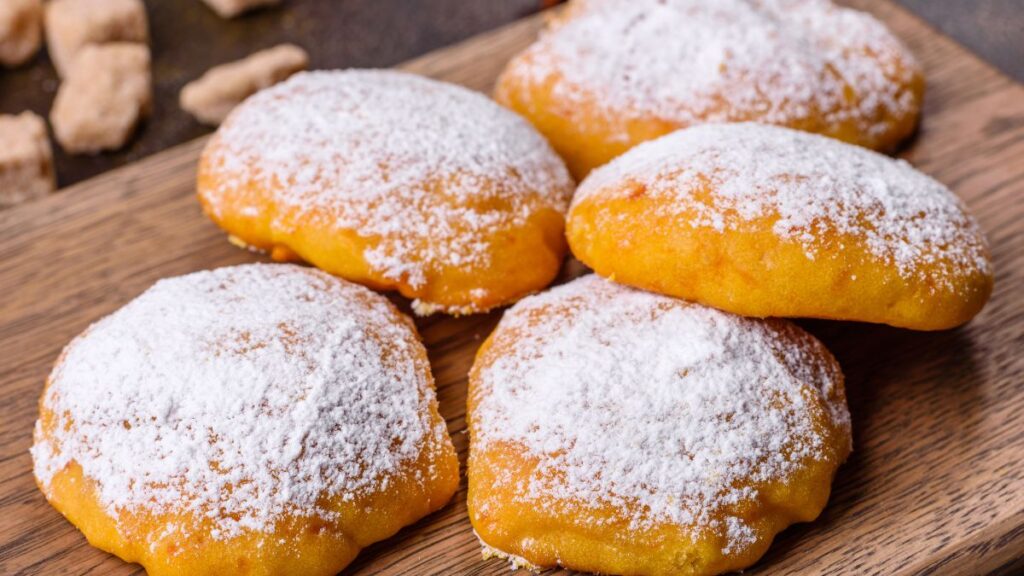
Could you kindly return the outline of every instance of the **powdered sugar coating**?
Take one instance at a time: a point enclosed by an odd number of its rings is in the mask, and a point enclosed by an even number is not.
[[[574,100],[592,106],[613,125],[629,118],[655,118],[685,126],[697,123],[753,120],[790,126],[815,119],[823,125],[807,125],[807,129],[824,132],[849,122],[870,139],[881,137],[889,128],[884,118],[916,116],[920,102],[907,87],[919,69],[912,56],[880,22],[867,14],[833,5],[827,0],[576,0],[563,18],[519,59],[530,82],[538,86],[557,78],[553,94],[569,108]]]
[[[757,499],[759,482],[784,482],[809,461],[842,461],[849,443],[850,421],[842,389],[842,377],[824,347],[790,323],[743,318],[692,303],[628,288],[592,275],[520,301],[506,313],[473,374],[472,455],[507,443],[539,460],[529,480],[515,489],[525,506],[549,506],[552,500],[573,503],[581,522],[601,523],[625,518],[633,531],[672,522],[697,532],[711,529],[726,543],[724,553],[738,552],[754,543],[753,532],[745,519],[728,513],[731,507]],[[620,515],[613,520],[586,511],[612,505]]]
[[[659,207],[684,226],[709,227],[718,230],[742,230],[757,221],[768,219],[777,238],[799,243],[811,260],[838,236],[854,237],[884,265],[895,267],[904,278],[930,277],[930,286],[956,290],[955,280],[971,273],[992,274],[985,237],[960,200],[948,188],[902,161],[825,137],[783,128],[749,123],[703,125],[685,129],[638,146],[594,172],[580,185],[573,206],[593,199],[623,198],[641,188],[646,196],[662,201]]]
[[[213,520],[212,539],[226,539],[246,531],[267,532],[285,515],[332,519],[333,512],[322,508],[322,497],[341,497],[344,501],[385,489],[391,479],[409,474],[428,442],[436,447],[449,442],[442,422],[431,423],[436,401],[422,348],[411,327],[382,296],[318,271],[295,266],[258,264],[217,269],[160,281],[128,305],[98,322],[70,344],[53,370],[42,403],[55,419],[50,427],[38,422],[33,454],[35,475],[46,492],[54,475],[74,460],[96,484],[99,501],[110,514],[175,511]]]
[[[271,192],[272,207],[257,203],[242,209],[252,214],[274,209],[274,226],[288,230],[297,220],[339,230],[355,230],[360,236],[378,241],[362,254],[368,263],[385,278],[419,287],[425,283],[428,271],[442,267],[487,267],[489,236],[496,230],[523,225],[532,212],[546,207],[564,214],[574,187],[564,165],[544,139],[523,119],[480,94],[452,85],[405,73],[377,69],[303,73],[249,98],[232,114],[210,147],[209,167],[220,184],[207,198],[214,215],[221,215],[221,198],[239,187],[254,184]]]

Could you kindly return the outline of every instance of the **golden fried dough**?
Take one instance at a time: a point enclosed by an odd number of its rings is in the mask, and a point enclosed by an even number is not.
[[[199,167],[198,192],[206,213],[240,243],[269,252],[278,260],[303,259],[329,272],[378,289],[396,290],[413,300],[416,312],[474,313],[505,304],[546,286],[556,275],[565,254],[564,215],[574,186],[562,162],[529,123],[479,94],[456,86],[393,71],[337,71],[299,74],[248,99],[233,112],[205,149]]]
[[[961,201],[943,185],[912,168],[910,164],[831,139],[783,128],[752,124],[721,124],[689,128],[639,146],[591,174],[579,187],[568,220],[568,235],[573,254],[596,271],[619,282],[691,300],[745,316],[809,317],[882,323],[920,330],[946,329],[966,322],[981,310],[991,292],[993,279],[985,237]]]
[[[505,556],[518,566],[562,567],[605,574],[696,576],[716,574],[749,567],[766,551],[775,534],[793,522],[814,520],[827,502],[833,476],[850,451],[851,433],[841,370],[820,342],[785,320],[747,319],[685,301],[636,290],[590,275],[513,305],[480,350],[470,376],[468,412],[471,447],[468,467],[470,520],[487,553]]]
[[[446,503],[458,487],[458,463],[443,420],[438,413],[429,362],[412,324],[381,296],[316,270],[290,265],[261,264],[218,269],[161,281],[128,305],[90,327],[63,351],[43,393],[32,452],[36,480],[49,501],[85,534],[92,545],[144,566],[150,576],[293,575],[335,575],[365,546],[385,538]]]
[[[917,62],[884,25],[869,15],[817,0],[574,0],[532,46],[511,61],[497,83],[496,98],[534,123],[566,161],[577,179],[642,141],[653,139],[679,128],[707,122],[757,121],[815,132],[876,149],[890,150],[915,130],[925,85]]]

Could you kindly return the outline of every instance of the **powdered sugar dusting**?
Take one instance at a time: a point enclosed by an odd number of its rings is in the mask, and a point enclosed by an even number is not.
[[[299,74],[246,100],[219,130],[209,165],[220,181],[220,189],[208,195],[212,211],[219,214],[221,197],[250,182],[272,191],[277,227],[288,232],[298,218],[314,218],[317,225],[355,231],[362,237],[377,241],[362,255],[383,277],[418,287],[426,282],[429,271],[440,266],[481,267],[488,265],[488,242],[495,230],[522,225],[533,211],[547,207],[564,213],[574,187],[563,164],[544,139],[526,121],[482,95],[460,87],[394,71],[352,70]],[[269,209],[265,206],[251,206],[255,214]]]
[[[546,506],[542,498],[554,498],[581,506],[573,515],[593,524],[609,521],[598,514],[587,516],[589,508],[612,505],[626,516],[633,530],[664,522],[716,531],[726,544],[726,553],[741,551],[755,541],[753,528],[730,510],[757,497],[757,482],[784,481],[809,460],[827,458],[822,425],[849,433],[849,415],[840,389],[842,377],[825,358],[825,348],[790,323],[742,318],[692,303],[631,289],[591,275],[520,302],[506,313],[493,337],[502,354],[484,359],[473,390],[476,407],[471,415],[473,452],[508,441],[540,459],[529,481],[515,488],[525,505]]]
[[[427,438],[447,442],[443,425],[433,426],[429,414],[435,399],[416,335],[380,295],[317,271],[288,265],[249,265],[207,271],[161,281],[125,307],[93,325],[69,345],[52,374],[42,402],[57,418],[46,434],[38,422],[33,453],[35,475],[46,490],[53,476],[74,460],[97,485],[100,502],[114,516],[120,511],[181,511],[214,520],[213,539],[229,538],[245,530],[268,532],[283,514],[332,519],[332,512],[322,509],[320,498],[340,496],[345,500],[383,488],[419,456]],[[167,526],[168,532],[183,530],[183,526]]]
[[[595,197],[613,197],[632,194],[639,185],[649,197],[664,199],[662,209],[685,225],[723,230],[741,229],[754,220],[774,217],[773,232],[780,238],[799,242],[810,259],[827,246],[831,236],[838,234],[861,238],[871,254],[906,277],[921,276],[921,266],[932,264],[932,286],[956,290],[954,279],[970,272],[992,273],[984,236],[959,199],[943,185],[911,167],[908,163],[825,137],[772,126],[744,123],[705,125],[685,129],[638,146],[592,173],[582,184],[574,200],[576,204]],[[706,185],[713,193],[710,200],[696,200]]]
[[[583,97],[614,123],[625,117],[654,117],[684,126],[707,121],[717,122],[750,120],[787,125],[820,117],[825,126],[805,126],[819,132],[843,123],[853,123],[861,133],[877,137],[888,129],[884,118],[916,115],[919,102],[905,86],[919,70],[912,56],[882,24],[867,14],[836,6],[826,0],[575,0],[566,16],[527,51],[524,60],[531,82],[543,84],[555,76],[561,79],[554,88],[559,99],[568,102]]]

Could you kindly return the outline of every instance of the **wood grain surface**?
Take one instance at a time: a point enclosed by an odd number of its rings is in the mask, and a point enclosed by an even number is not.
[[[932,574],[1019,574],[1024,550],[1024,303],[1024,89],[886,0],[859,0],[855,4],[883,18],[923,61],[929,84],[923,123],[918,136],[901,155],[960,194],[977,216],[990,241],[997,274],[995,292],[987,308],[970,325],[948,332],[919,333],[856,323],[803,322],[831,348],[844,368],[855,429],[855,452],[839,472],[830,504],[818,521],[785,531],[762,561],[747,574],[871,574],[904,576]],[[90,323],[128,302],[159,278],[259,258],[228,245],[222,233],[203,217],[193,196],[195,160],[204,142],[195,141],[68,189],[65,193],[0,213],[0,553],[0,574],[134,574],[142,570],[90,547],[80,533],[47,504],[33,484],[28,448],[43,381],[63,345]],[[496,560],[482,561],[466,516],[464,485],[451,504],[439,512],[364,551],[344,574],[508,574],[508,565]],[[431,354],[441,409],[464,463],[467,446],[464,423],[466,376],[477,347],[498,320],[499,313],[461,318],[434,317],[417,321]],[[533,38],[541,22],[532,18],[411,62],[405,68],[488,91],[505,60]],[[565,275],[577,273],[579,265],[569,264]]]

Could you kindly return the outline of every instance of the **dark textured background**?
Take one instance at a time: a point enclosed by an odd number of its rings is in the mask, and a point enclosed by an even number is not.
[[[1024,82],[1024,0],[896,0],[938,29],[950,36],[1019,82]]]
[[[556,2],[541,0],[286,0],[282,7],[260,11],[227,22],[217,17],[199,0],[147,0],[149,15],[156,101],[154,113],[126,149],[97,156],[66,156],[55,146],[59,185],[63,187],[209,132],[177,107],[177,94],[183,85],[213,65],[240,58],[256,50],[287,41],[303,46],[311,55],[311,68],[385,67],[520,18]],[[1024,82],[1024,0],[899,0],[943,31],[951,35],[1012,76]],[[59,82],[44,52],[27,65],[15,71],[0,71],[0,113],[17,113],[28,108],[46,116]]]

